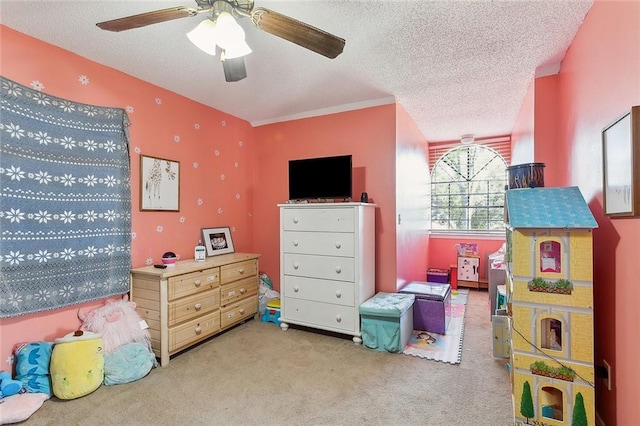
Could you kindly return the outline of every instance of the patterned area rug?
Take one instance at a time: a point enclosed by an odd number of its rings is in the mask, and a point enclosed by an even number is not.
[[[414,330],[406,346],[403,351],[404,354],[422,358],[454,364],[460,363],[463,338],[465,315],[465,311],[469,289],[459,289],[457,294],[452,295],[451,304],[451,317],[445,335],[418,330]]]

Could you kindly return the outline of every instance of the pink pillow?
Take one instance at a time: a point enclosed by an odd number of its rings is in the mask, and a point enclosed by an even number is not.
[[[7,397],[5,397],[0,405],[0,425],[15,423],[23,421],[29,418],[34,412],[38,410],[47,399],[49,399],[49,395],[44,393],[23,393]]]

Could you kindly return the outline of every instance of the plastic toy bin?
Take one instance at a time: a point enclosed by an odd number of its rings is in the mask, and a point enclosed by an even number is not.
[[[400,290],[400,294],[411,294],[415,295],[415,305],[413,311],[413,324],[415,330],[426,331],[441,334],[445,334],[451,317],[451,287],[449,284],[425,282],[411,282]]]
[[[427,278],[427,282],[442,283],[450,283],[450,270],[442,268],[428,268],[426,276]]]
[[[413,330],[413,306],[415,298],[414,294],[385,293],[381,292],[359,305],[359,310],[361,317],[361,330],[363,343],[366,347],[377,350],[397,353],[403,351]]]

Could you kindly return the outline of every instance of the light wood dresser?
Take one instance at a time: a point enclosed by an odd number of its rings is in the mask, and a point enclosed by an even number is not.
[[[258,311],[258,289],[259,285],[258,268],[258,254],[235,253],[209,257],[203,262],[196,262],[192,259],[176,262],[175,266],[159,269],[152,266],[131,269],[131,300],[137,304],[136,311],[148,323],[152,347],[162,366],[168,365],[171,356],[197,343],[256,315]]]
[[[282,330],[286,330],[291,323],[353,336],[354,343],[361,343],[359,305],[375,294],[375,204],[346,202],[337,203],[280,204],[280,224],[281,314],[280,318]]]

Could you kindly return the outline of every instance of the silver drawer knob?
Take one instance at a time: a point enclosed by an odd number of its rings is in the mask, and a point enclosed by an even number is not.
[[[243,269],[239,269],[238,272],[241,276],[242,275],[245,273],[245,270]]]
[[[297,270],[299,268],[299,264],[297,262],[293,264],[293,268]]]
[[[299,290],[299,285],[298,287],[297,285],[293,287],[293,291],[297,293]]]
[[[297,218],[293,218],[293,223],[296,223],[296,225],[299,221],[299,219]]]
[[[340,242],[336,242],[335,246],[338,250],[339,249],[341,248],[341,244]]]
[[[197,311],[201,309],[202,308],[202,304],[200,303],[196,303],[194,306],[194,307],[196,310]]]
[[[196,280],[194,283],[195,288],[196,287],[199,287],[201,285],[201,281],[200,280]]]
[[[341,298],[341,293],[340,291],[336,291],[336,293],[335,293],[337,298]]]
[[[244,288],[242,288],[238,291],[242,294],[246,293],[247,290]]]
[[[338,323],[341,322],[342,318],[341,319],[341,315],[337,314],[339,315],[336,315],[336,320]]]
[[[195,332],[198,335],[202,333],[202,328],[200,327],[196,327]]]
[[[339,266],[338,265],[335,269],[336,273],[340,274],[341,272],[341,267]]]
[[[239,312],[242,316],[245,312],[245,309],[241,308],[239,311]]]
[[[296,248],[299,244],[299,243],[296,239],[294,242],[293,240],[293,244]]]

